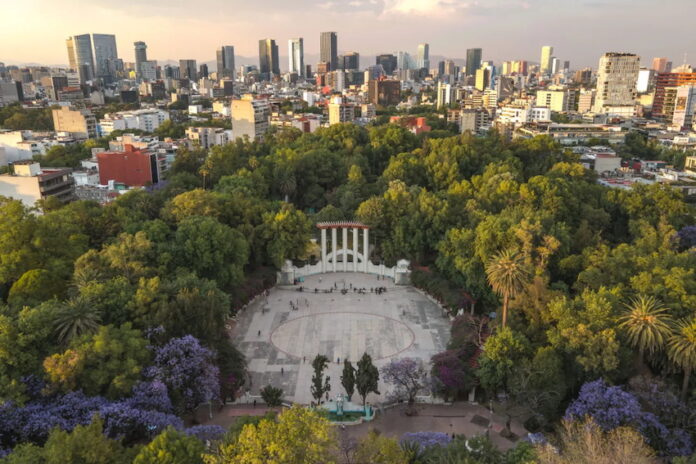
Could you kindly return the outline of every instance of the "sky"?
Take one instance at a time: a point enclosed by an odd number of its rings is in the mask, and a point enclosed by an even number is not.
[[[0,32],[0,61],[7,64],[38,63],[49,65],[68,64],[65,40],[68,36],[86,33],[115,34],[120,58],[133,62],[133,41],[143,40],[148,44],[148,59],[166,60],[195,59],[202,62],[215,60],[215,49],[222,45],[233,45],[237,56],[258,57],[258,39],[274,38],[279,47],[281,57],[287,56],[288,38],[303,37],[309,64],[314,64],[319,50],[319,34],[323,31],[337,31],[339,52],[358,51],[362,56],[401,51],[416,53],[418,43],[429,42],[431,55],[463,59],[467,48],[483,47],[483,59],[496,61],[523,59],[538,63],[541,45],[552,45],[559,60],[570,60],[572,69],[596,65],[601,54],[608,51],[638,53],[643,65],[649,66],[653,56],[667,56],[678,66],[688,52],[688,62],[696,64],[696,37],[693,20],[696,16],[696,0],[491,0],[180,0],[0,0],[3,4]],[[281,59],[281,70],[287,61]]]

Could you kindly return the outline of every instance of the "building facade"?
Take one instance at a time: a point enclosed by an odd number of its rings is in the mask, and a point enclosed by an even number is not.
[[[336,32],[322,32],[320,35],[320,61],[329,63],[330,70],[336,70],[338,67],[337,36]]]
[[[597,75],[597,90],[594,111],[598,113],[614,114],[624,116],[633,116],[635,112],[636,94],[636,87],[640,66],[639,58],[636,54],[611,52],[605,54],[600,58]]]
[[[481,67],[482,59],[482,48],[473,48],[471,49],[467,49],[466,56],[466,76],[475,76],[477,70]]]
[[[271,80],[272,76],[280,74],[278,55],[278,48],[274,39],[263,39],[259,41],[259,71],[263,79]]]
[[[95,117],[88,109],[73,109],[66,106],[59,109],[52,109],[52,115],[55,132],[65,132],[69,133],[76,138],[84,139],[89,138],[93,138],[97,136],[97,126]]]
[[[234,46],[223,46],[216,51],[217,71],[217,79],[230,78],[235,79],[235,61]]]
[[[239,100],[232,100],[231,104],[232,122],[232,127],[234,138],[247,137],[251,140],[258,138],[262,138],[268,129],[270,120],[270,105],[268,100],[260,99],[254,99],[250,96],[246,96]]]
[[[304,53],[303,38],[294,38],[288,40],[289,73],[294,73],[301,77],[305,77]]]

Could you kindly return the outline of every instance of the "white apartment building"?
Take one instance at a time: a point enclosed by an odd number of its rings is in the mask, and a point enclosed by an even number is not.
[[[449,105],[455,102],[455,87],[450,84],[446,84],[442,82],[438,82],[437,91],[437,107],[438,109]]]
[[[152,132],[160,126],[165,121],[170,119],[169,112],[154,108],[149,109],[144,109],[107,114],[98,124],[98,129],[100,136],[104,136],[108,135],[115,130],[130,130],[135,129],[148,132]]]
[[[694,120],[693,116],[696,111],[696,86],[691,85],[677,87],[673,117],[672,122],[674,127],[680,130],[682,129],[691,128]]]
[[[594,112],[619,116],[630,117],[635,114],[636,88],[640,67],[640,60],[637,55],[626,53],[612,53],[606,53],[600,58],[597,76],[597,92],[595,100]]]
[[[328,106],[329,108],[329,125],[347,122],[352,122],[355,118],[355,106],[351,103],[344,103],[342,98],[339,96],[334,96]]]
[[[193,142],[197,142],[203,148],[207,149],[213,146],[228,144],[232,139],[232,131],[220,128],[212,127],[190,127],[186,129],[186,137]]]
[[[575,92],[567,89],[551,89],[549,90],[538,90],[536,94],[536,106],[541,107],[548,108],[552,111],[559,112],[567,112],[574,109],[575,101]]]

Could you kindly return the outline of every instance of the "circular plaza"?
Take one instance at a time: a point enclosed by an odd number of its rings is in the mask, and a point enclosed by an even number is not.
[[[261,388],[268,384],[284,389],[284,399],[307,405],[312,401],[310,389],[312,374],[311,362],[318,353],[324,355],[332,361],[324,374],[330,376],[331,397],[344,392],[340,380],[344,359],[356,363],[364,353],[369,353],[378,369],[391,360],[404,357],[417,358],[429,364],[430,356],[446,349],[450,325],[441,308],[412,286],[395,286],[392,279],[358,272],[330,272],[305,277],[297,286],[276,286],[265,296],[260,296],[238,315],[233,331],[234,342],[246,356],[250,378],[248,399],[258,395]],[[379,387],[381,395],[370,394],[368,401],[376,403],[383,399],[388,389],[381,381]]]

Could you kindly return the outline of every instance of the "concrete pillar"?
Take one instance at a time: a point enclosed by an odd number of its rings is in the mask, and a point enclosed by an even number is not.
[[[332,240],[332,251],[333,255],[332,262],[332,271],[335,272],[337,271],[336,263],[337,255],[337,229],[333,226],[331,230]]]
[[[363,253],[365,258],[364,267],[364,272],[366,273],[368,272],[369,254],[369,229],[365,228],[364,230],[363,228]]]
[[[343,260],[343,271],[347,273],[347,254],[345,253],[348,249],[348,239],[347,241],[348,236],[347,231],[348,233],[348,228],[343,226],[342,231],[342,250],[345,250],[342,256]]]
[[[358,254],[358,228],[354,226],[353,231],[353,272],[357,272],[358,270],[357,256]]]
[[[327,258],[326,235],[326,229],[322,227],[321,232],[321,272],[324,273],[326,272],[327,262]]]

